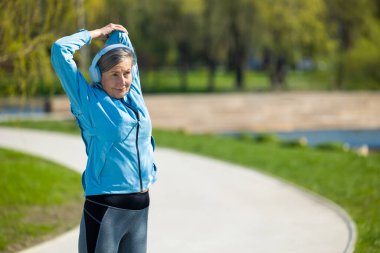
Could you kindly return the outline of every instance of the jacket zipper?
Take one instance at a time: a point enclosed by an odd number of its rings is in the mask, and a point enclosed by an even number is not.
[[[140,184],[140,192],[143,192],[142,177],[141,172],[140,155],[138,145],[139,130],[140,126],[140,119],[139,114],[136,108],[133,107],[124,101],[123,97],[122,99],[119,100],[122,102],[122,103],[133,111],[137,118],[138,124],[137,123],[136,136],[136,147],[138,162],[138,168]]]

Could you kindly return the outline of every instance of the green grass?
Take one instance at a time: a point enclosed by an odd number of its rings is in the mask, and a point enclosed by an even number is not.
[[[188,85],[185,91],[180,88],[182,74],[175,68],[166,67],[159,70],[140,70],[141,81],[143,89],[145,93],[155,93],[208,92],[208,70],[205,68],[197,68],[191,69],[186,73]],[[334,76],[331,71],[323,70],[318,71],[289,71],[287,75],[284,90],[297,91],[325,91],[334,89]],[[5,73],[0,73],[1,78],[0,81],[0,97],[7,97],[22,94],[29,97],[37,95],[45,97],[60,94],[65,94],[57,78],[46,84],[40,83],[27,85],[24,90],[17,86],[8,84],[17,84],[20,80]],[[244,83],[242,91],[252,92],[269,91],[271,90],[268,72],[262,71],[254,71],[246,70],[244,73]],[[218,69],[215,74],[215,87],[214,92],[232,92],[237,91],[235,87],[235,76],[233,72],[228,72],[222,69]],[[342,90],[379,90],[380,86],[378,82],[361,77],[356,79],[346,77]],[[84,72],[86,79],[90,80],[87,72]]]
[[[70,133],[74,134],[75,133],[79,135],[80,135],[80,133],[79,129],[74,120],[64,120],[60,121],[48,120],[33,120],[25,121],[13,120],[15,121],[0,122],[0,126],[17,127],[42,130],[47,131],[52,131]]]
[[[165,69],[158,71],[152,71],[142,72],[141,75],[143,86],[145,92],[181,92],[180,81],[180,73],[175,69]],[[329,74],[321,72],[299,72],[293,71],[288,73],[286,84],[286,90],[331,90],[333,81],[329,76]],[[270,91],[270,86],[268,73],[255,71],[246,71],[244,74],[244,86],[243,91]],[[192,70],[187,73],[187,77],[188,83],[187,92],[207,92],[208,74],[207,69],[200,69],[198,70]],[[235,91],[235,78],[233,72],[216,71],[215,80],[215,92],[228,92]]]
[[[14,252],[57,234],[71,228],[79,223],[82,201],[82,193],[80,175],[77,173],[57,164],[28,155],[13,151],[4,149],[0,149],[0,169],[1,173],[0,182],[0,252]]]
[[[181,132],[154,130],[154,135],[158,146],[173,148],[216,158],[256,169],[313,191],[333,201],[342,207],[349,213],[356,223],[358,228],[358,238],[355,253],[376,253],[380,251],[380,153],[373,153],[366,157],[361,157],[351,152],[347,152],[331,149],[323,150],[306,147],[298,147],[283,145],[278,141],[260,142],[244,138],[239,140],[225,137],[210,135],[192,135]],[[42,126],[46,129],[48,124],[35,122],[19,122],[19,126],[26,126],[36,128]],[[50,122],[49,130],[62,129],[59,122]],[[65,132],[78,134],[80,132],[70,127]],[[5,123],[10,126],[16,123]]]
[[[333,74],[327,71],[289,71],[286,79],[285,90],[299,91],[334,90],[334,78]],[[166,68],[158,71],[141,71],[141,76],[144,92],[182,92],[180,85],[180,78],[181,74],[175,69]],[[270,82],[268,73],[263,71],[247,71],[244,72],[244,84],[243,91],[271,91]],[[186,92],[207,92],[208,74],[207,68],[191,70],[187,73],[188,86]],[[235,78],[234,73],[218,70],[215,75],[215,92],[227,92],[236,91],[235,86]],[[370,80],[359,79],[354,81],[347,78],[343,88],[349,90],[375,90],[380,88],[378,83],[373,84]]]

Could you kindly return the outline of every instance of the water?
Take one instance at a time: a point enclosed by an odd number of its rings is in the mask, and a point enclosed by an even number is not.
[[[287,140],[298,139],[302,137],[305,137],[310,145],[314,146],[321,143],[332,142],[336,142],[347,143],[350,147],[357,148],[366,145],[371,149],[380,149],[380,129],[358,129],[356,130],[303,130],[291,132],[278,132],[274,134],[278,135],[282,139]]]
[[[19,114],[26,114],[35,113],[40,114],[44,113],[44,108],[40,107],[33,108],[29,107],[21,107],[23,108],[17,107],[6,107],[4,108],[0,108],[0,114],[12,114],[10,115]]]
[[[345,143],[349,145],[349,147],[356,148],[367,145],[369,149],[374,150],[380,150],[380,129],[367,129],[345,130],[338,130],[298,130],[290,132],[267,132],[267,133],[276,135],[280,138],[284,140],[293,140],[301,138],[306,138],[309,145],[314,146],[321,143],[332,142],[336,142]],[[230,135],[238,135],[237,133],[227,134]],[[259,133],[252,133],[253,135],[257,135]]]
[[[34,107],[28,106],[19,107],[17,106],[4,106],[0,107],[0,121],[6,121],[14,119],[22,119],[39,118],[44,117],[47,115],[43,107],[41,106],[32,106]]]

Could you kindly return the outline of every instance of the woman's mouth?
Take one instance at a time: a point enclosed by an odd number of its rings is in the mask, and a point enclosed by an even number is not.
[[[128,91],[126,90],[130,87],[128,86],[129,87],[125,86],[122,88],[115,88],[116,91],[121,93],[122,92]]]

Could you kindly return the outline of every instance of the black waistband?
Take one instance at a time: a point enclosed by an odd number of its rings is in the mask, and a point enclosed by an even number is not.
[[[96,195],[86,196],[86,200],[97,203],[103,205],[115,207],[124,209],[135,210],[140,210],[145,208],[149,206],[150,200],[149,195],[149,191],[141,193],[121,194],[112,194]]]

